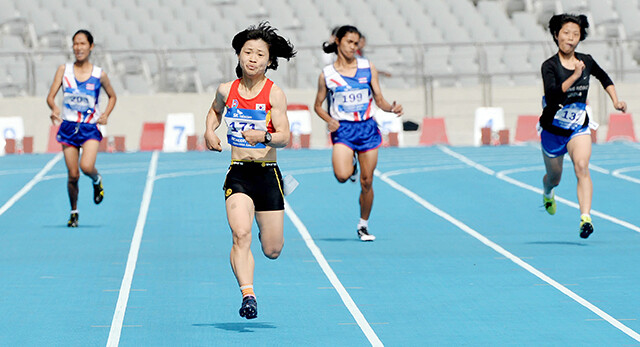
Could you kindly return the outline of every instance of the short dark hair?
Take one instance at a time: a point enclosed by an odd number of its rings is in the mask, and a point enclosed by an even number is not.
[[[79,34],[84,34],[91,46],[92,43],[93,45],[94,39],[92,35],[89,31],[84,29],[80,29],[72,36],[72,40]]]
[[[234,48],[236,55],[239,55],[244,45],[247,41],[260,39],[267,43],[269,50],[269,62],[267,69],[277,70],[278,64],[278,58],[284,58],[288,60],[296,55],[293,44],[288,40],[276,33],[277,29],[273,27],[266,21],[265,21],[258,24],[258,26],[251,26],[235,35],[232,41],[232,47]],[[236,68],[236,74],[238,78],[242,78],[242,71],[239,62]]]
[[[585,40],[588,35],[587,30],[589,27],[588,18],[584,15],[579,15],[563,13],[551,17],[548,27],[555,43],[558,45],[558,41],[556,37],[559,33],[564,24],[571,22],[577,24],[580,28],[580,41]]]
[[[331,42],[323,42],[323,51],[326,53],[337,53],[337,49],[338,43],[347,33],[356,33],[361,37],[363,36],[358,29],[354,26],[346,25],[339,27],[335,34],[335,41],[330,43]]]

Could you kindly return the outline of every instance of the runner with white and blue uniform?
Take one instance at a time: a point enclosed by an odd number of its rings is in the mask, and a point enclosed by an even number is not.
[[[97,124],[105,125],[110,114],[115,106],[116,96],[109,79],[104,71],[90,62],[89,57],[94,46],[92,34],[85,30],[80,30],[73,35],[73,50],[76,62],[59,66],[47,97],[47,103],[52,111],[50,117],[53,125],[60,125],[57,135],[57,141],[61,143],[68,171],[68,180],[67,185],[71,211],[70,217],[67,223],[67,227],[77,227],[79,218],[77,207],[79,170],[92,179],[94,194],[94,203],[98,204],[103,200],[104,194],[102,179],[95,166],[99,143],[103,138]],[[105,90],[108,98],[108,103],[103,113],[100,109],[98,102],[101,88]],[[63,105],[62,110],[56,105],[55,98],[61,87],[63,91]],[[80,158],[80,148],[82,148],[82,155]]]
[[[597,124],[590,119],[586,111],[586,106],[590,75],[596,77],[610,97],[616,110],[626,111],[626,102],[618,100],[614,84],[606,73],[590,55],[574,52],[579,43],[586,38],[589,25],[586,16],[580,15],[561,14],[552,16],[549,23],[549,29],[558,48],[558,53],[546,60],[541,67],[544,87],[544,107],[539,124],[541,128],[541,143],[546,172],[543,178],[543,203],[547,212],[552,215],[557,211],[553,188],[559,184],[562,173],[564,155],[568,153],[572,160],[578,182],[577,191],[581,215],[580,224],[580,236],[585,239],[594,231],[590,215],[593,189],[589,171],[589,163],[591,152],[591,135],[590,127],[597,128]]]
[[[381,110],[396,113],[399,117],[403,113],[401,105],[387,102],[382,95],[378,79],[378,71],[369,60],[357,57],[358,43],[362,36],[357,28],[348,25],[338,28],[334,42],[330,43],[324,42],[323,49],[325,53],[334,53],[338,56],[334,63],[326,66],[320,74],[314,108],[317,114],[327,123],[333,145],[332,162],[335,176],[340,183],[350,180],[355,182],[357,173],[357,163],[360,163],[360,178],[361,190],[359,199],[360,207],[360,218],[356,230],[361,241],[373,241],[376,237],[369,233],[368,221],[371,211],[374,197],[372,185],[374,171],[377,164],[378,148],[383,141],[376,122],[372,116],[373,100]],[[328,105],[328,111],[322,106],[326,98]]]
[[[64,145],[80,147],[88,140],[102,141],[102,135],[97,125],[97,123],[101,113],[98,104],[101,85],[100,78],[103,69],[94,65],[89,79],[81,82],[76,79],[74,71],[74,64],[68,62],[65,67],[62,83],[63,89],[63,107],[61,115],[62,121],[57,136],[57,141]]]

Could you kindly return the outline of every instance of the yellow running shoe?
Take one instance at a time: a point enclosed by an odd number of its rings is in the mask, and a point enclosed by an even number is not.
[[[581,215],[580,230],[580,237],[584,239],[588,238],[591,233],[593,233],[594,230],[592,222],[590,216],[583,215],[582,217]]]
[[[550,198],[546,198],[543,194],[543,203],[546,210],[550,215],[554,215],[556,212],[556,206],[555,195],[554,195]]]

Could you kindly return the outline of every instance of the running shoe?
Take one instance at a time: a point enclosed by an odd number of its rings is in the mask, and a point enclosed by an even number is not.
[[[554,215],[556,212],[556,206],[555,195],[550,198],[546,198],[543,194],[543,201],[544,207],[546,210],[550,215]]]
[[[245,318],[248,319],[252,319],[257,318],[257,304],[256,299],[254,296],[248,295],[243,298],[243,299],[242,305],[239,311],[240,316]]]
[[[356,182],[357,178],[358,170],[357,162],[358,163],[355,155],[354,153],[353,160],[353,172],[349,179],[352,182]]]
[[[358,229],[357,234],[361,241],[371,241],[375,240],[376,237],[368,232],[368,228],[364,226],[362,226]]]
[[[583,216],[581,217],[580,228],[580,237],[584,239],[588,238],[590,235],[594,230],[593,225],[589,216]]]
[[[70,227],[78,227],[78,223],[79,217],[78,213],[71,213],[67,226]]]
[[[102,183],[102,178],[100,175],[99,181],[97,184],[93,184],[94,194],[94,203],[99,205],[102,201],[104,196],[104,191]]]

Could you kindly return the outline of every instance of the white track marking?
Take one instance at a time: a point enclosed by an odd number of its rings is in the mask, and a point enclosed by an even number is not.
[[[467,166],[455,165],[440,165],[442,166],[415,168],[398,170],[390,171],[383,174],[385,177],[389,177],[397,175],[422,172],[437,171],[451,170],[458,169],[466,167]]]
[[[495,172],[477,163],[461,154],[454,152],[448,148],[439,146],[439,148],[445,153],[450,155],[481,171],[491,175],[506,182],[542,195],[543,194],[543,190],[512,178],[505,174],[509,173],[535,170],[535,167],[521,168],[510,170],[506,170],[495,173]],[[640,233],[640,227],[633,224],[596,210],[591,209],[591,214],[598,217],[612,222],[634,231]],[[568,200],[556,195],[555,197],[556,201],[577,209],[579,209],[579,205],[572,201]]]
[[[285,199],[285,211],[287,215],[296,227],[306,244],[327,277],[341,298],[344,304],[352,315],[372,346],[384,346],[373,330],[370,325],[357,306],[330,266],[308,231],[306,227],[298,217]]]
[[[530,273],[544,281],[597,315],[635,340],[640,342],[640,334],[639,334],[597,307],[567,288],[500,246],[460,221],[435,206],[408,189],[376,171],[375,175],[395,189],[403,193],[433,213],[441,217],[503,256],[507,258]]]
[[[634,171],[638,171],[640,170],[640,166],[634,166],[636,167],[631,167],[623,168],[615,170],[611,173],[612,175],[613,176],[622,179],[635,183],[640,184],[640,179],[622,174],[624,172]]]
[[[137,222],[133,236],[124,274],[119,293],[107,343],[107,347],[115,347],[119,345],[120,337],[132,282],[144,229],[151,200],[157,168],[158,157],[158,153],[156,150],[152,155],[148,170],[146,182]]]
[[[8,209],[33,188],[38,182],[42,181],[46,173],[50,171],[55,164],[62,159],[64,153],[60,152],[45,165],[28,183],[8,200],[0,209],[0,216],[5,213]]]

